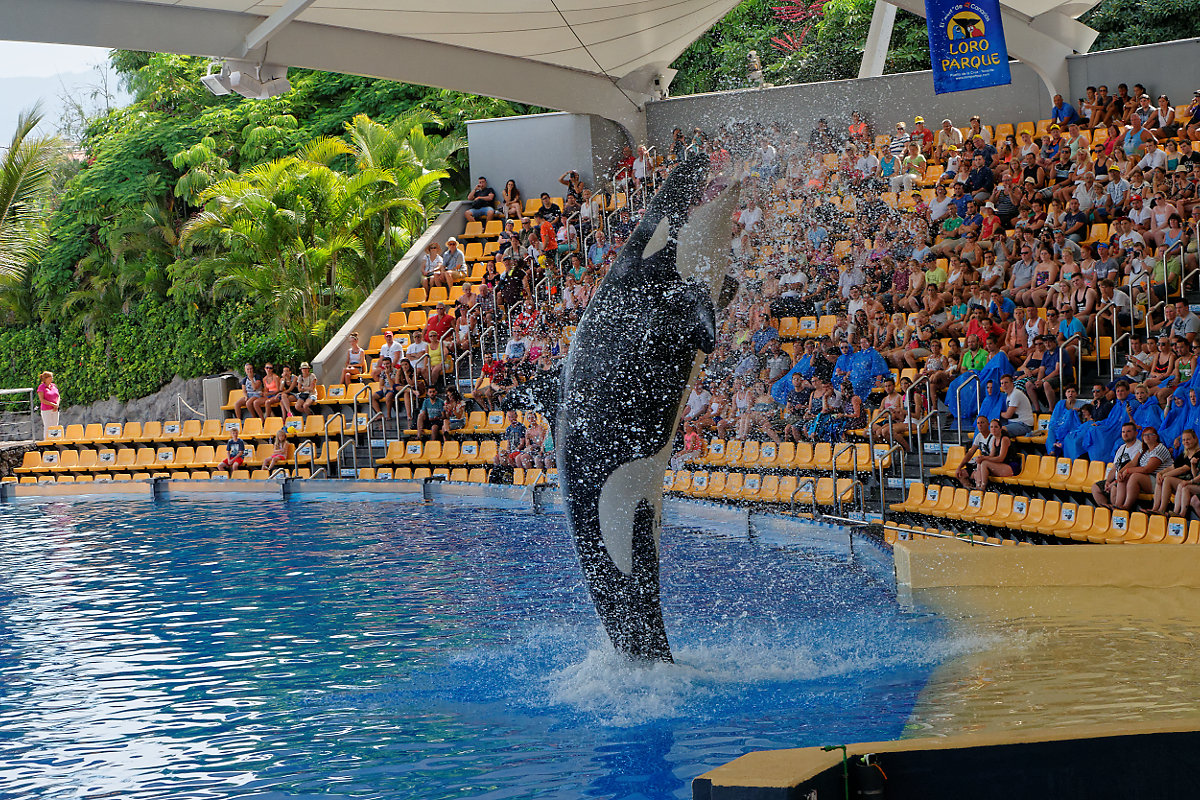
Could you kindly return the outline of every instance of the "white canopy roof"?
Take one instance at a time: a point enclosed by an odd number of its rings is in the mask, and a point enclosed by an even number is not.
[[[628,124],[646,102],[665,90],[673,73],[668,66],[682,51],[738,3],[734,0],[377,0],[0,0],[0,38],[88,45],[235,58],[380,77],[472,92],[569,111],[598,114]]]
[[[0,0],[0,36],[7,39],[75,44],[213,56],[368,75],[483,94],[568,111],[596,114],[619,122],[637,136],[643,129],[642,106],[665,90],[673,74],[668,66],[682,51],[737,4],[737,0],[485,0],[195,0]],[[1031,64],[1050,85],[1065,75],[1065,54],[1087,51],[1096,33],[1073,19],[1097,1],[1003,0],[1002,5],[1011,54]],[[924,15],[924,0],[890,0],[894,5]]]

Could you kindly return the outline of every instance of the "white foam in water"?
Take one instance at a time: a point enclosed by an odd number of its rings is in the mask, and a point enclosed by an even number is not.
[[[800,684],[871,671],[884,672],[937,664],[951,657],[986,647],[987,643],[973,635],[926,641],[907,640],[885,634],[865,640],[854,637],[835,641],[826,637],[804,644],[785,643],[777,632],[747,631],[730,640],[676,646],[674,664],[643,664],[631,662],[602,640],[604,631],[598,629],[594,643],[580,662],[552,668],[541,680],[546,702],[591,717],[597,724],[613,727],[627,727],[698,714],[720,704],[739,705],[746,692],[787,683],[789,692],[804,692]],[[560,648],[566,631],[555,632]],[[536,648],[542,646],[535,641],[527,643]]]

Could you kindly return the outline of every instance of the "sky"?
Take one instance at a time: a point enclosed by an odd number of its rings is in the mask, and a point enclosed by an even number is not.
[[[55,131],[61,112],[59,96],[63,91],[86,92],[86,86],[98,80],[92,66],[107,62],[107,49],[100,48],[20,42],[0,41],[0,148],[10,140],[19,113],[40,99],[43,105],[44,121],[39,130],[50,133]],[[119,102],[128,102],[123,94]]]

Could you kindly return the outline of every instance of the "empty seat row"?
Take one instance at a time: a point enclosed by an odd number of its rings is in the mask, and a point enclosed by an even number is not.
[[[739,469],[768,469],[825,471],[833,468],[835,446],[837,450],[837,470],[842,471],[868,472],[880,467],[889,468],[891,461],[885,446],[876,445],[874,455],[869,444],[832,445],[828,443],[788,442],[781,443],[715,439],[710,441],[707,453],[689,462],[691,467],[723,467]]]
[[[153,477],[164,477],[174,480],[222,480],[230,478],[237,480],[263,480],[270,479],[275,470],[256,469],[252,470],[238,469],[229,474],[219,471],[175,471],[153,475],[129,472],[99,473],[80,475],[30,476],[4,478],[3,483],[16,482],[20,484],[36,484],[40,483],[67,484],[95,483],[146,480]],[[308,467],[295,470],[287,470],[292,477],[307,478],[311,476],[311,471]]]
[[[667,472],[664,477],[664,492],[704,499],[787,504],[833,506],[838,502],[831,476],[812,480],[790,475],[782,476],[715,471],[711,472],[682,470]],[[854,500],[854,481],[849,478],[838,478],[837,493],[847,505]]]
[[[46,438],[39,442],[39,446],[96,445],[128,445],[176,442],[222,441],[228,439],[230,427],[238,427],[242,438],[272,438],[280,429],[286,427],[290,436],[324,436],[328,424],[329,435],[343,435],[343,423],[340,415],[336,415],[330,422],[323,415],[313,414],[305,420],[298,415],[285,420],[280,417],[268,417],[265,421],[255,417],[240,422],[237,418],[178,421],[167,421],[90,423],[86,425],[53,426],[48,429]]]
[[[1107,509],[1095,506],[960,488],[941,487],[912,483],[905,501],[890,505],[893,512],[926,516],[1069,540],[1094,543],[1200,543],[1200,521],[1189,522],[1183,518]]]
[[[387,467],[385,468],[364,468],[359,470],[357,476],[360,480],[422,480],[434,477],[441,477],[447,480],[457,482],[484,483],[488,482],[488,472],[483,468],[457,468],[453,469],[420,467],[414,469],[410,467],[401,467],[395,468]]]
[[[161,471],[179,468],[211,469],[217,467],[227,456],[226,445],[204,445],[195,448],[191,446],[150,448],[94,449],[87,448],[44,451],[30,451],[24,454],[22,465],[13,471],[19,475],[112,471]],[[294,460],[304,464],[327,464],[336,446],[332,443],[328,446],[312,442],[302,442],[299,447],[289,442],[287,454],[288,464]],[[261,443],[249,452],[244,462],[248,466],[259,466],[274,453],[274,446],[270,443]]]
[[[376,466],[392,466],[428,464],[463,464],[467,465],[490,464],[495,460],[498,450],[498,442],[494,440],[477,441],[473,440],[460,441],[450,440],[444,443],[435,439],[424,443],[416,439],[394,442],[389,443],[386,453],[376,460]]]

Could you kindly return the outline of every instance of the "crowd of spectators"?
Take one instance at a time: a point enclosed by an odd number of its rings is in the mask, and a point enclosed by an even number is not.
[[[1052,415],[1045,447],[1051,454],[1120,461],[1124,422],[1132,423],[1140,454],[1116,469],[1119,492],[1098,487],[1097,501],[1126,507],[1167,480],[1200,479],[1181,459],[1199,419],[1196,340],[1200,321],[1183,296],[1196,287],[1200,154],[1192,148],[1200,89],[1185,113],[1177,113],[1164,96],[1153,105],[1142,86],[1112,96],[1099,86],[1076,109],[1056,96],[1048,123],[997,136],[995,122],[973,117],[963,129],[944,119],[935,131],[919,116],[876,138],[860,114],[840,124],[822,119],[806,138],[779,125],[742,124],[699,139],[715,164],[744,163],[744,198],[734,220],[733,269],[745,283],[722,322],[718,346],[686,402],[684,422],[717,438],[835,441],[854,436],[908,447],[933,407],[969,423],[982,413],[980,432],[958,473],[965,485],[980,486],[1021,466],[1016,441],[1035,432],[1037,413]],[[1092,385],[1090,401],[1080,393],[1080,357],[1096,358],[1100,336],[1120,343],[1094,363],[1106,372],[1111,357],[1116,379]],[[780,320],[832,314],[832,328],[781,347]],[[892,370],[909,370],[897,383]]]

